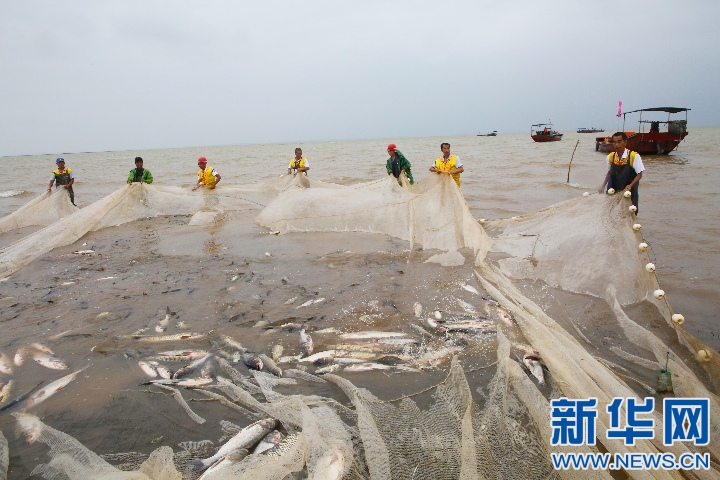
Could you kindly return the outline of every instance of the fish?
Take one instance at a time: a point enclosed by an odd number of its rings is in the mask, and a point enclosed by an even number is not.
[[[262,359],[258,356],[254,354],[248,353],[243,353],[241,356],[242,362],[249,368],[254,369],[259,371],[262,370],[264,365]]]
[[[349,333],[345,333],[338,336],[344,339],[356,340],[371,339],[395,338],[402,337],[406,337],[407,334],[400,332],[367,331],[360,331],[362,332]]]
[[[454,298],[458,304],[465,312],[470,313],[474,313],[472,314],[478,313],[477,308],[472,305],[469,303],[462,300],[458,298]]]
[[[178,334],[166,335],[150,336],[134,335],[130,337],[140,341],[157,342],[173,341],[182,340],[192,340],[204,338],[207,336],[204,334],[192,332],[187,332]]]
[[[14,380],[10,379],[5,385],[0,384],[1,388],[0,389],[0,404],[2,404],[9,400],[10,396],[11,396],[14,385]]]
[[[422,305],[418,302],[417,302],[415,303],[414,304],[414,313],[416,318],[419,318],[422,314],[423,309]]]
[[[208,354],[203,357],[199,359],[197,359],[173,373],[172,378],[174,379],[178,379],[183,376],[191,372],[200,367],[214,355]]]
[[[414,330],[415,330],[415,332],[424,337],[431,338],[433,338],[433,335],[429,332],[420,326],[415,324],[409,324],[410,328]]]
[[[299,297],[293,297],[284,302],[284,305],[288,305],[294,303],[297,299]]]
[[[311,305],[317,303],[323,302],[326,299],[324,298],[321,298],[317,299],[309,300],[305,302],[297,307],[295,308],[297,309]]]
[[[68,384],[76,379],[79,374],[90,366],[88,365],[59,379],[54,381],[33,393],[26,399],[18,403],[18,408],[24,410],[37,405],[61,390]]]
[[[439,320],[438,321],[442,319],[442,314],[439,310],[435,310],[434,312],[434,316],[435,320]]]
[[[157,372],[161,378],[165,379],[169,379],[172,378],[172,373],[170,370],[163,366],[157,366],[156,368]]]
[[[299,359],[299,361],[306,362],[314,362],[319,359],[329,357],[334,357],[339,353],[335,350],[327,350],[325,351],[319,352],[304,358]]]
[[[274,430],[267,434],[256,446],[252,453],[257,455],[262,453],[272,448],[283,440],[284,436],[278,430]]]
[[[158,376],[158,372],[156,370],[152,365],[147,362],[143,361],[138,361],[138,365],[141,369],[148,377],[153,378],[157,377]]]
[[[480,295],[479,291],[476,288],[466,284],[461,284],[461,287],[467,291],[468,291],[477,295]]]
[[[271,358],[276,361],[281,357],[284,350],[283,346],[280,344],[276,344],[272,347],[271,354]]]
[[[68,369],[68,366],[59,359],[46,353],[42,352],[36,352],[32,354],[32,359],[42,366],[48,368],[52,369],[63,370]]]
[[[238,450],[251,447],[262,439],[270,432],[275,429],[278,423],[276,419],[268,418],[253,423],[239,432],[229,440],[212,456],[205,459],[197,459],[190,462],[197,471],[205,470],[217,461]]]
[[[191,388],[204,386],[214,382],[213,378],[191,377],[192,378],[178,379],[167,379],[163,378],[159,379],[150,379],[140,384],[143,385],[150,385],[154,384],[159,385],[173,385],[186,387]]]
[[[86,249],[87,250],[81,250],[73,251],[72,254],[81,255],[91,255],[95,253],[95,251]]]
[[[535,355],[531,353],[526,353],[523,358],[523,362],[530,372],[537,380],[539,386],[544,386],[545,382],[544,375],[539,355]]]
[[[221,342],[230,347],[240,351],[245,352],[246,350],[242,345],[242,344],[231,337],[226,335],[222,335],[224,336],[220,336],[220,338]]]
[[[227,455],[216,462],[203,473],[197,480],[202,480],[206,478],[220,478],[223,476],[219,472],[241,461],[251,453],[247,448],[241,448]]]
[[[263,354],[257,356],[262,362],[263,366],[262,369],[265,370],[278,377],[283,377],[283,372],[271,358]]]
[[[211,357],[210,359],[204,363],[200,372],[200,376],[203,378],[216,378],[217,374],[215,366],[215,363]]]
[[[376,370],[388,370],[393,368],[392,366],[381,364],[379,363],[368,362],[364,363],[353,364],[345,367],[344,371],[349,372],[362,372]]]
[[[315,375],[320,375],[329,373],[333,373],[341,369],[342,369],[342,365],[338,364],[330,364],[332,365],[327,365],[319,368],[315,370]]]
[[[5,353],[0,353],[0,372],[8,375],[12,374],[13,370],[13,362]]]
[[[325,480],[340,480],[344,475],[346,468],[346,464],[345,457],[340,449],[336,446],[330,449],[325,455],[316,460],[313,471],[313,477]]]
[[[203,350],[172,350],[168,351],[164,351],[157,354],[159,356],[182,356],[191,359],[197,359],[205,356],[210,352]]]
[[[105,311],[100,313],[95,317],[97,318],[101,318],[109,315],[110,313],[109,311]]]
[[[24,364],[25,358],[27,354],[27,347],[20,347],[16,352],[14,356],[13,361],[16,366],[21,366]]]
[[[304,357],[313,353],[314,347],[313,341],[310,335],[306,333],[304,326],[300,331],[300,341],[301,353]]]

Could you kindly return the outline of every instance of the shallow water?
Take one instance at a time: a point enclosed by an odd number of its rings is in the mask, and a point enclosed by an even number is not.
[[[0,284],[0,324],[5,328],[0,350],[11,355],[18,347],[41,339],[74,369],[89,362],[93,366],[73,384],[32,411],[53,427],[69,432],[97,453],[150,451],[160,444],[175,445],[180,441],[219,437],[218,421],[226,411],[210,403],[193,402],[190,407],[209,421],[198,427],[169,396],[158,402],[161,390],[137,385],[143,376],[137,365],[138,357],[167,348],[125,337],[145,326],[152,330],[167,306],[188,326],[186,330],[171,326],[166,333],[186,331],[233,335],[249,349],[268,352],[273,344],[283,344],[287,354],[299,352],[298,333],[265,326],[304,322],[316,329],[333,326],[341,330],[377,329],[406,331],[416,301],[427,309],[458,310],[455,297],[479,306],[485,300],[459,287],[462,282],[476,286],[470,261],[460,268],[421,263],[433,253],[409,248],[409,243],[382,235],[305,233],[274,236],[252,221],[253,215],[229,214],[213,227],[188,227],[186,216],[143,220],[90,233],[72,245],[49,252]],[[412,162],[416,180],[425,176],[443,141],[449,141],[465,165],[461,189],[475,218],[495,219],[528,213],[596,190],[604,175],[604,155],[594,152],[594,136],[568,133],[562,142],[535,144],[525,135],[348,141],[299,144],[311,164],[311,178],[345,185],[384,177],[385,145],[392,140]],[[716,145],[720,137],[720,128],[693,129],[681,148],[668,157],[648,157],[641,186],[640,219],[661,284],[675,310],[684,314],[688,330],[713,348],[720,349],[717,326],[720,288],[717,272],[720,220],[713,213],[720,176]],[[288,144],[63,155],[76,175],[76,204],[84,207],[121,187],[136,155],[143,155],[158,184],[191,186],[195,180],[195,157],[204,154],[223,177],[220,185],[252,183],[284,173],[295,145]],[[422,390],[442,380],[445,362],[420,374],[379,372],[346,374],[350,380],[387,400]],[[0,196],[0,215],[7,215],[43,191],[54,164],[51,156],[2,158],[25,173],[16,184],[3,186],[0,191],[23,190],[20,195]],[[622,340],[601,329],[612,315],[598,299],[547,289],[546,311],[577,309],[577,322],[602,333],[597,351]],[[486,383],[495,354],[495,338],[479,336],[463,346],[461,360],[475,386]],[[24,478],[42,456],[11,436],[11,478]],[[17,395],[68,372],[51,372],[30,361],[18,370]],[[37,229],[30,227],[0,235],[2,247]],[[334,334],[314,334],[317,351],[338,341]],[[633,369],[633,377],[651,384],[655,372]],[[347,402],[336,390],[323,385],[316,393]],[[13,422],[9,415],[0,414],[0,427],[7,434]],[[94,248],[94,256],[71,255],[72,250]],[[577,138],[579,142],[567,184],[568,165]],[[304,300],[327,298],[318,304],[297,308]],[[207,347],[206,339],[188,342],[186,347]],[[187,398],[202,397],[185,391]]]

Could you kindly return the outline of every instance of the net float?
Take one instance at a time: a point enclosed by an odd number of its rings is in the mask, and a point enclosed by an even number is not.
[[[638,247],[640,251],[646,251],[648,248],[648,244],[644,242],[642,243],[640,243]]]
[[[589,192],[584,192],[583,195],[583,197],[586,197],[590,195]]]
[[[653,263],[647,263],[645,267],[647,272],[654,272],[656,267],[655,266]]]
[[[631,196],[631,192],[629,191],[625,191],[623,194],[625,198],[630,198]]]
[[[634,229],[632,230],[639,231],[641,228],[641,224],[634,224],[632,228]]]
[[[658,289],[653,292],[655,298],[659,299],[663,299],[665,295],[665,292],[663,291],[664,290]]]
[[[680,314],[673,314],[671,318],[671,320],[675,323],[680,324],[684,323],[684,316]]]
[[[635,205],[631,205],[629,208],[629,211],[635,213],[637,211],[637,207]]]
[[[607,190],[607,194],[612,195],[616,194],[615,193],[615,189],[614,188],[610,188]]]

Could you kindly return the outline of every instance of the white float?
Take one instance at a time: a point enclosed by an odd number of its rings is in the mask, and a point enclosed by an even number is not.
[[[631,196],[631,192],[629,191],[625,191],[623,194],[625,198],[630,198]]]
[[[635,224],[632,226],[633,230],[638,231],[641,229],[641,224]]]
[[[615,193],[615,189],[614,188],[610,188],[607,190],[607,194],[612,195],[616,194]]]
[[[638,247],[640,251],[646,251],[648,248],[648,244],[644,242],[642,243],[640,243]]]
[[[653,263],[647,263],[645,267],[648,272],[654,272],[656,267],[655,266]]]
[[[684,323],[684,316],[680,314],[673,314],[671,318],[671,320],[675,323],[680,324]]]
[[[663,291],[664,290],[658,289],[653,292],[655,298],[659,299],[663,299],[665,295],[665,292]]]

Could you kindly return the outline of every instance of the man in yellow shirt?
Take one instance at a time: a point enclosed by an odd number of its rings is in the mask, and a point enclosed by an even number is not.
[[[450,153],[450,143],[442,143],[441,146],[442,156],[437,159],[432,167],[428,171],[440,174],[448,174],[452,176],[458,187],[460,187],[460,175],[464,170],[462,163],[456,155]]]
[[[302,150],[299,148],[295,148],[295,157],[291,159],[288,169],[288,174],[292,173],[295,174],[298,172],[302,172],[306,174],[309,169],[309,163],[306,158],[302,157]]]
[[[196,185],[192,190],[194,191],[202,185],[214,189],[221,179],[220,174],[215,171],[212,167],[207,165],[207,159],[204,157],[198,157],[198,166],[200,169],[198,172],[198,181]]]

